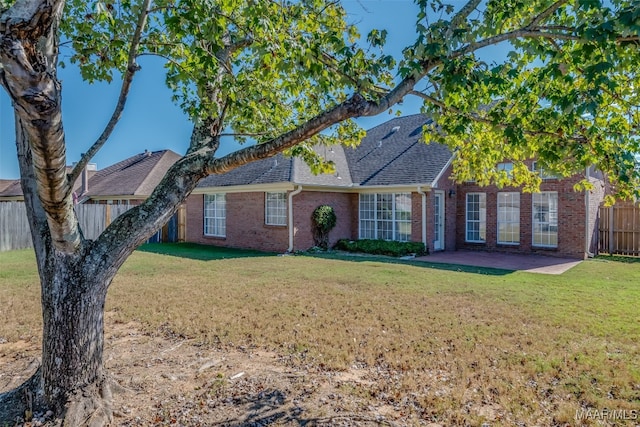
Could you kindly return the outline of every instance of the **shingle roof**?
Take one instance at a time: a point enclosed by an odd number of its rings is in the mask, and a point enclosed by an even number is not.
[[[313,148],[325,159],[333,161],[336,166],[336,173],[314,175],[304,161],[298,158],[286,158],[281,154],[244,165],[224,174],[209,176],[199,183],[198,187],[219,187],[288,182],[307,185],[340,186],[377,186],[392,185],[431,184],[446,166],[452,155],[448,147],[434,143],[427,145],[422,140],[422,128],[428,121],[425,115],[418,114],[393,119],[369,130],[366,136],[357,147],[351,148],[318,146]]]
[[[279,154],[269,158],[256,161],[241,166],[223,174],[211,175],[201,181],[197,187],[219,187],[293,182],[297,184],[316,185],[347,186],[351,184],[350,176],[342,146],[327,147],[323,146],[318,146],[313,149],[327,160],[333,161],[336,167],[336,174],[313,174],[307,164],[300,158],[292,158]]]
[[[106,196],[148,196],[158,184],[170,166],[182,157],[171,150],[162,150],[153,152],[147,152],[136,155],[96,172],[89,180],[88,191],[83,196],[93,197]]]
[[[20,182],[20,180],[0,180],[0,197],[9,197],[22,196],[23,194]]]
[[[408,184],[431,184],[445,167],[452,156],[450,149],[444,145],[433,143],[427,145],[422,140],[422,129],[429,119],[421,114],[417,114],[393,119],[369,130],[366,136],[357,147],[344,149],[350,169],[353,181],[363,186],[370,186]]]
[[[203,179],[198,185],[198,187],[215,187],[245,185],[287,182],[291,179],[292,159],[280,154],[272,157],[252,162],[222,174],[211,175]]]

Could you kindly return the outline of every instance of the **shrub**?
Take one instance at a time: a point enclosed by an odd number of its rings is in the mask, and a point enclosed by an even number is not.
[[[411,254],[422,255],[426,254],[425,245],[421,242],[405,242],[365,239],[359,240],[340,239],[335,246],[336,249],[352,252],[359,252],[377,255],[386,255],[398,257]]]
[[[314,244],[319,247],[326,250],[328,248],[329,232],[336,226],[337,218],[334,209],[328,205],[321,205],[316,208],[312,214],[313,232]]]

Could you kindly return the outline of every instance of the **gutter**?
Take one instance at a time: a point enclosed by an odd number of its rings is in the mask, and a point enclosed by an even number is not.
[[[425,246],[425,251],[428,251],[427,240],[427,231],[426,224],[427,216],[426,207],[426,203],[427,193],[422,190],[422,186],[418,186],[416,192],[422,196],[421,211],[422,241]]]
[[[293,197],[300,193],[303,189],[302,185],[298,185],[296,189],[288,194],[288,226],[289,242],[289,246],[286,253],[291,253],[294,248],[294,230],[293,207]]]
[[[584,237],[585,243],[585,253],[588,258],[593,258],[595,253],[590,252],[589,235],[591,231],[589,227],[590,223],[590,192],[587,188],[585,191],[585,239]],[[585,178],[587,181],[590,179],[589,166],[585,170]]]

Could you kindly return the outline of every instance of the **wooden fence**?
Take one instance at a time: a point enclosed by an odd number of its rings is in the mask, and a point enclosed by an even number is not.
[[[613,255],[621,255],[640,256],[640,207],[630,203],[618,202],[613,207],[600,207],[599,234],[598,244],[599,253],[605,253]]]
[[[0,202],[0,252],[4,251],[28,248],[32,247],[31,236],[24,202]],[[76,215],[85,238],[95,240],[114,219],[134,206],[130,205],[81,204],[75,206]],[[185,223],[186,217],[185,208],[183,205],[174,217],[165,226],[149,239],[149,242],[168,242],[185,241]]]
[[[32,242],[28,220],[26,213],[25,204],[22,202],[0,202],[0,252],[16,249],[32,248]]]

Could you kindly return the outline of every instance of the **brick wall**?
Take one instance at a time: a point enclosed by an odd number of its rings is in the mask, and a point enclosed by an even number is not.
[[[545,255],[578,258],[585,258],[585,221],[586,217],[585,196],[584,192],[575,192],[573,188],[574,184],[581,180],[583,176],[577,176],[564,180],[553,179],[543,180],[540,191],[558,191],[558,246],[554,248],[535,247],[532,243],[532,194],[521,192],[516,188],[507,188],[499,189],[494,186],[480,187],[473,183],[463,183],[458,185],[456,197],[458,206],[456,225],[456,248],[461,249],[522,253],[537,253]],[[497,244],[497,192],[520,192],[520,242],[518,245]],[[466,197],[467,193],[486,193],[486,243],[470,243],[465,241],[466,223]],[[591,203],[596,203],[597,195]]]
[[[204,216],[204,195],[190,195],[187,200],[187,242],[279,252],[285,252],[289,246],[288,226],[265,226],[265,192],[249,192],[245,193],[226,193],[226,237],[205,236],[203,232]],[[305,250],[313,246],[313,240],[311,224],[311,216],[316,207],[325,204],[332,206],[336,212],[337,220],[336,226],[330,233],[330,245],[332,246],[341,238],[353,238],[353,201],[356,201],[356,217],[357,215],[357,194],[355,200],[352,194],[304,191],[293,197],[294,211],[294,250]]]
[[[346,238],[353,239],[353,211],[358,209],[357,200],[354,206],[354,199],[351,194],[328,192],[304,191],[293,198],[294,212],[294,250],[305,250],[314,246],[312,231],[312,213],[319,205],[328,205],[333,207],[337,218],[336,225],[329,235],[329,247],[332,247],[339,239]]]
[[[422,195],[414,191],[411,195],[411,234],[410,241],[417,242],[422,242],[422,215],[421,211],[422,207]],[[429,241],[427,238],[427,242]]]
[[[191,242],[221,246],[253,249],[265,251],[280,252],[286,251],[288,247],[288,232],[286,226],[275,226],[265,225],[265,192],[248,192],[244,193],[227,193],[226,198],[226,238],[205,236],[203,232],[204,216],[203,208],[204,202],[204,195],[190,195],[187,199],[187,220],[186,241]]]

